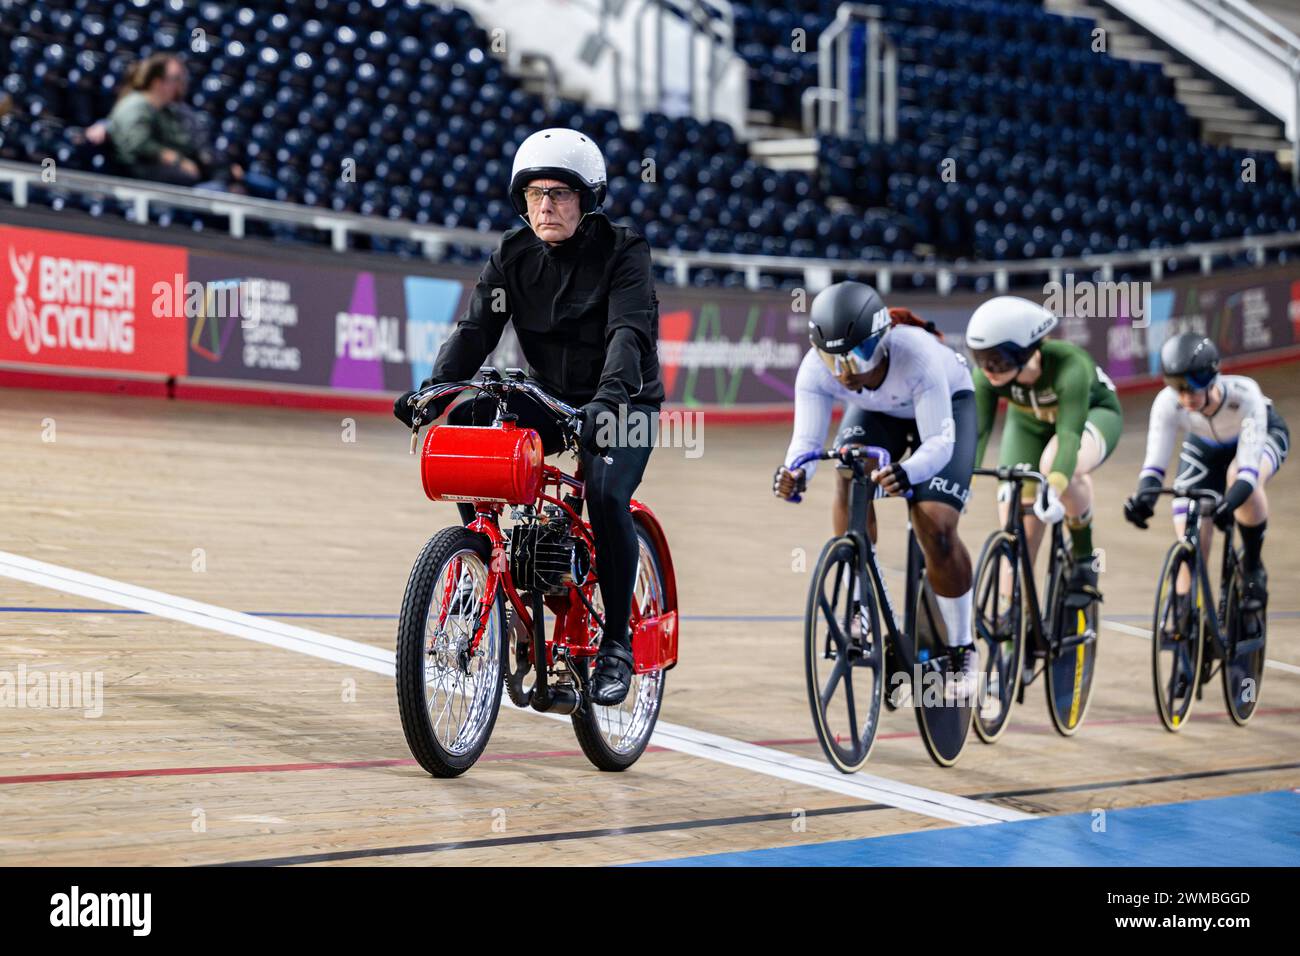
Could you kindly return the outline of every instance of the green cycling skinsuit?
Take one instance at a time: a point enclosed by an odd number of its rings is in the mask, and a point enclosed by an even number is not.
[[[1111,455],[1122,433],[1122,411],[1113,383],[1084,349],[1072,343],[1052,339],[1041,342],[1042,373],[1032,386],[1013,381],[999,388],[992,385],[982,370],[973,369],[978,429],[976,461],[981,463],[993,427],[999,398],[1007,398],[1008,412],[999,455],[999,466],[1023,465],[1036,470],[1053,435],[1058,439],[1057,450],[1048,472],[1048,481],[1061,495],[1073,476],[1083,435],[1090,430],[1102,451],[1098,465]],[[1074,557],[1090,561],[1093,553],[1090,513],[1068,519]],[[1026,495],[1034,488],[1026,484]]]

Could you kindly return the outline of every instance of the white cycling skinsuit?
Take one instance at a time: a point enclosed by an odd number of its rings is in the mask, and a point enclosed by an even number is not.
[[[964,359],[923,328],[901,324],[886,332],[876,349],[884,350],[889,363],[885,379],[877,389],[853,391],[840,384],[814,348],[804,357],[797,376],[794,431],[784,460],[787,468],[803,455],[822,450],[836,401],[848,407],[834,447],[850,444],[884,447],[902,467],[912,487],[912,502],[939,501],[961,513],[969,496],[977,437],[975,401],[971,376]],[[955,597],[936,595],[950,645],[970,645],[971,592]],[[814,472],[815,459],[804,466],[806,478]]]
[[[1220,375],[1219,381],[1224,396],[1212,415],[1183,408],[1173,387],[1166,387],[1157,396],[1151,408],[1145,461],[1139,478],[1163,481],[1167,464],[1180,431],[1188,436],[1181,451],[1179,471],[1174,485],[1177,489],[1206,488],[1223,492],[1228,465],[1235,460],[1238,478],[1254,486],[1258,484],[1262,456],[1269,455],[1274,473],[1280,468],[1288,450],[1285,427],[1256,382],[1246,376]],[[1185,509],[1187,500],[1179,499],[1176,508]]]
[[[959,437],[953,399],[964,391],[973,397],[972,377],[964,359],[925,330],[911,326],[900,326],[890,329],[878,346],[888,354],[889,370],[884,382],[875,390],[852,391],[840,383],[821,360],[816,349],[810,349],[802,361],[796,381],[794,430],[785,461],[787,468],[802,455],[822,449],[835,404],[842,401],[846,406],[845,426],[849,425],[853,409],[902,420],[914,420],[920,442],[903,466],[913,487],[918,489],[950,464]],[[959,481],[963,488],[969,489],[970,469]],[[811,479],[817,462],[805,465],[805,474]]]

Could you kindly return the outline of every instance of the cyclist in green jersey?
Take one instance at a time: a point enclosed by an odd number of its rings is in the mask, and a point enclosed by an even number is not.
[[[999,397],[1008,399],[1008,409],[998,462],[1002,466],[1024,465],[1046,474],[1049,488],[1044,506],[1033,483],[1026,483],[1024,494],[1034,494],[1032,515],[1026,507],[1025,521],[1031,556],[1036,556],[1045,524],[1066,519],[1076,563],[1070,583],[1071,604],[1077,606],[1099,598],[1091,528],[1093,491],[1090,475],[1114,451],[1122,431],[1122,411],[1112,382],[1081,346],[1046,337],[1060,322],[1055,314],[1026,299],[1001,295],[978,307],[967,328],[967,342],[977,367],[973,375],[978,423],[977,464],[981,461],[994,424]],[[1003,521],[1009,508],[1009,486],[999,489],[999,510]]]

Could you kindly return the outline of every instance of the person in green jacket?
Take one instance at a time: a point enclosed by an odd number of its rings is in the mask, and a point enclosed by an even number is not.
[[[1026,510],[1025,525],[1032,560],[1037,553],[1045,524],[1065,519],[1076,563],[1069,584],[1073,604],[1100,598],[1091,527],[1093,492],[1090,474],[1112,454],[1122,434],[1122,410],[1113,384],[1084,349],[1067,341],[1046,339],[1059,322],[1057,315],[1026,299],[1001,295],[981,305],[970,318],[966,339],[977,367],[973,375],[978,426],[977,465],[981,462],[992,430],[999,398],[1007,398],[1008,409],[998,462],[1002,467],[1021,464],[1047,475],[1047,503],[1041,502],[1036,483],[1026,483],[1024,494],[1034,494],[1032,513]],[[1008,488],[999,489],[999,511],[1004,522],[1009,508]]]
[[[135,65],[124,86],[124,91],[109,114],[107,126],[116,160],[135,176],[176,185],[193,186],[201,182],[202,172],[193,139],[178,113],[168,107],[183,100],[187,84],[186,70],[179,58],[170,54],[153,54]]]

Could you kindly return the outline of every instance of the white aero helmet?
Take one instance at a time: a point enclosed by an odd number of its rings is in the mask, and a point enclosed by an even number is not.
[[[556,179],[569,185],[579,192],[582,213],[587,214],[599,208],[606,195],[606,167],[601,151],[589,137],[578,131],[565,128],[550,128],[533,133],[519,146],[514,158],[509,194],[514,209],[521,216],[526,216],[527,208],[523,193],[525,187],[535,179]]]
[[[1030,358],[1040,343],[1059,323],[1058,317],[1051,311],[1029,300],[1013,296],[998,296],[980,305],[970,319],[966,333],[966,343],[977,365],[991,372],[1018,371]]]

